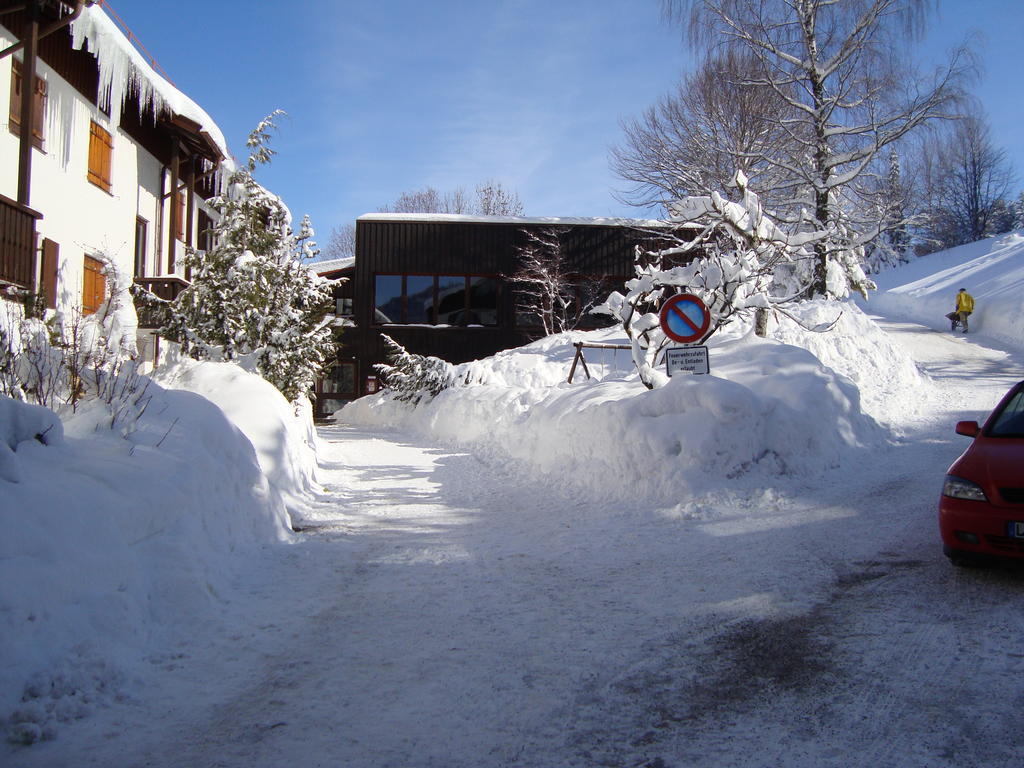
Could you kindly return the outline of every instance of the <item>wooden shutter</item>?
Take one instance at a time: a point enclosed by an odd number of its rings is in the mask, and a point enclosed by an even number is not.
[[[148,222],[141,217],[137,217],[135,232],[134,257],[134,277],[144,277],[146,273],[146,263],[148,232]]]
[[[44,142],[45,109],[47,94],[47,82],[36,75],[35,80],[35,91],[33,99],[33,145],[42,151]],[[11,96],[9,112],[9,126],[12,133],[20,136],[21,130],[21,116],[22,66],[20,61],[13,59],[11,73]]]
[[[84,256],[84,263],[82,311],[85,316],[97,311],[105,298],[105,278],[102,272],[102,262],[89,256]]]
[[[59,245],[54,241],[44,238],[42,242],[42,264],[41,275],[42,291],[46,300],[46,306],[50,308],[56,308],[58,267],[59,263]]]
[[[183,189],[176,194],[176,206],[177,208],[175,222],[175,236],[177,240],[184,242],[185,238],[186,204],[186,191]]]
[[[111,134],[95,122],[91,122],[88,167],[88,180],[92,183],[108,192],[111,192],[111,174],[112,140]]]

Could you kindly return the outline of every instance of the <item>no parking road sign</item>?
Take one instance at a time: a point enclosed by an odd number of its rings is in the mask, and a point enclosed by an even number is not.
[[[710,323],[710,313],[707,307],[700,298],[692,294],[679,294],[668,299],[663,306],[660,313],[660,325],[665,334],[671,339],[679,343],[689,344],[700,340],[708,330]]]

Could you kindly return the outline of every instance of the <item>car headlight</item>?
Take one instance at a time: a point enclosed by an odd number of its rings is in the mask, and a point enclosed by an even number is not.
[[[946,475],[942,492],[944,496],[961,499],[981,501],[988,501],[987,497],[981,487],[977,484],[968,480],[952,475]]]

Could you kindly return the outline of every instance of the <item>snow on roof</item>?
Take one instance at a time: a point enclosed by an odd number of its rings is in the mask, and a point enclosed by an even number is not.
[[[356,221],[395,221],[418,222],[440,222],[533,224],[575,226],[617,226],[642,228],[647,227],[665,227],[665,222],[653,219],[637,219],[610,217],[585,218],[581,217],[532,217],[488,216],[432,213],[428,214],[414,213],[368,213],[358,217]]]
[[[316,261],[307,263],[307,267],[319,274],[335,271],[353,266],[355,262],[355,256],[341,258]]]
[[[99,91],[102,99],[108,92],[111,119],[116,125],[119,121],[121,106],[129,89],[134,88],[137,92],[141,112],[150,103],[158,114],[165,110],[184,117],[200,125],[216,145],[225,159],[228,168],[234,165],[222,132],[210,116],[199,106],[156,72],[153,68],[98,5],[83,7],[81,15],[72,23],[73,48],[86,50],[96,57],[99,70]]]

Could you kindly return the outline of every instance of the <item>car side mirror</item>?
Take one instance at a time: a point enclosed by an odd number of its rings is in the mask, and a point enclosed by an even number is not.
[[[976,437],[980,431],[979,423],[975,421],[961,421],[956,424],[955,430],[957,434],[970,437]]]

